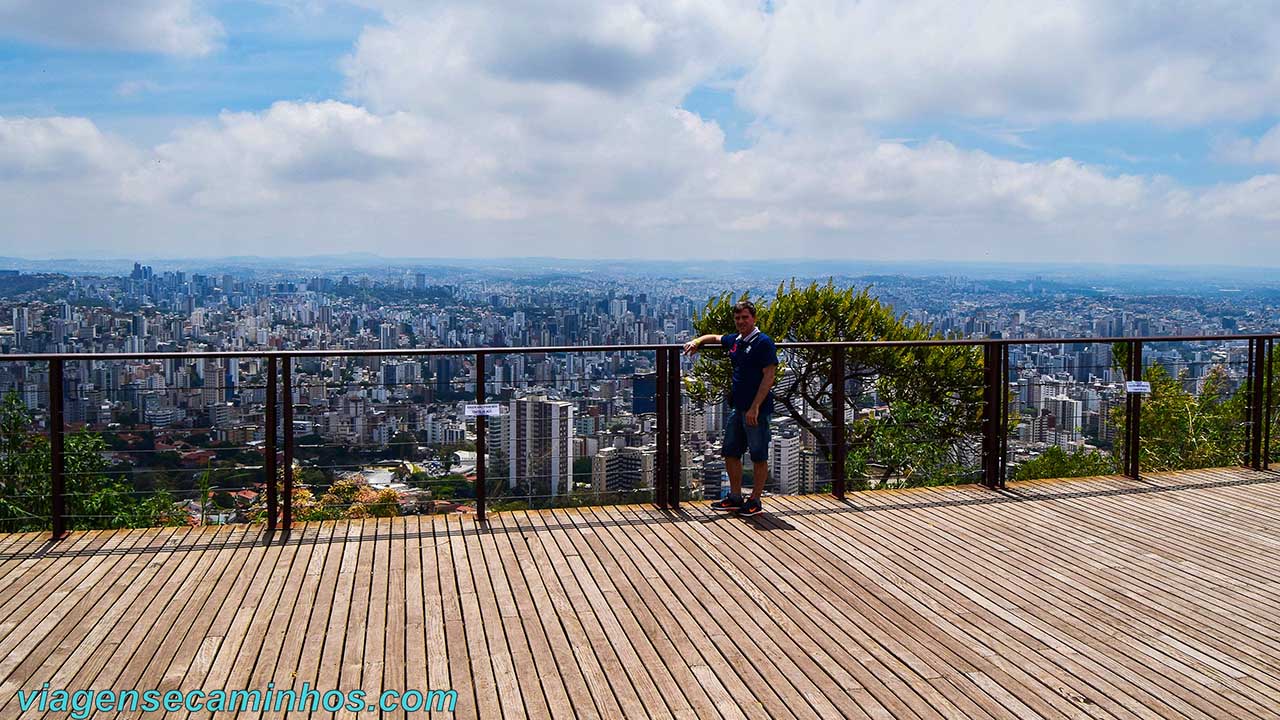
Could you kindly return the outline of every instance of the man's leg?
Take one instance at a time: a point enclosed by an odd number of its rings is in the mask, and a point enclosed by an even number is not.
[[[751,457],[753,464],[754,480],[751,496],[744,503],[741,514],[748,516],[754,516],[763,512],[760,500],[763,490],[768,479],[768,453],[771,435],[768,415],[761,413],[757,425],[745,428]]]
[[[726,471],[730,479],[730,494],[711,505],[712,509],[722,511],[737,511],[742,505],[741,491],[743,478],[743,466],[741,456],[747,449],[745,430],[740,414],[732,410],[727,419],[723,449],[723,457]]]
[[[768,478],[768,465],[767,461],[761,461],[757,462],[753,462],[754,481],[753,488],[750,498],[754,499],[759,499],[761,495]],[[741,469],[741,464],[739,461],[739,472]]]
[[[741,457],[725,457],[724,460],[730,483],[730,493],[736,495],[741,494],[743,475],[743,465]]]

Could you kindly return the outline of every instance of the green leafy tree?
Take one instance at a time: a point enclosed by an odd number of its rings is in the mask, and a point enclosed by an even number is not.
[[[980,430],[982,370],[981,353],[971,346],[872,347],[845,348],[845,407],[838,410],[853,420],[845,424],[849,469],[855,484],[876,485],[886,482],[914,485],[957,481],[974,463]],[[853,341],[915,341],[943,339],[928,326],[910,323],[864,289],[838,288],[831,282],[801,286],[794,282],[779,285],[773,298],[756,301],[758,326],[777,341],[806,342]],[[804,348],[782,351],[775,387],[776,412],[791,418],[815,437],[819,456],[830,461],[834,449],[830,432],[837,410],[833,407],[832,348]],[[728,393],[731,365],[724,352],[702,352],[686,385],[694,401],[715,401]],[[738,298],[728,293],[712,299],[694,323],[697,334],[729,332],[733,328],[732,307]],[[873,393],[890,410],[875,416],[857,417]]]
[[[1015,480],[1028,480],[1109,475],[1118,472],[1114,457],[1098,451],[1079,449],[1069,453],[1059,446],[1055,445],[1048,448],[1044,453],[1019,467],[1014,476]]]
[[[183,524],[187,518],[165,486],[160,486],[147,493],[135,493],[124,472],[110,471],[103,453],[109,448],[100,435],[82,431],[66,435],[64,439],[64,503],[68,527],[78,529],[161,526]],[[0,402],[0,522],[10,531],[49,529],[52,515],[51,450],[48,437],[35,431],[31,414],[16,393],[10,392]]]
[[[1186,390],[1190,381],[1185,370],[1174,377],[1164,366],[1156,364],[1144,369],[1142,379],[1151,384],[1151,393],[1143,397],[1141,406],[1139,458],[1140,469],[1146,471],[1163,471],[1239,465],[1245,461],[1247,424],[1245,414],[1247,385],[1232,393],[1226,370],[1219,366],[1211,368],[1201,383],[1199,394]],[[1124,436],[1128,420],[1124,406],[1112,409],[1118,437]],[[1113,351],[1119,368],[1127,365],[1129,346],[1121,344]]]

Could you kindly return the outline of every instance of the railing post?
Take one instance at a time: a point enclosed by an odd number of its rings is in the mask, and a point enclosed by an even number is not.
[[[1266,399],[1264,395],[1267,383],[1266,366],[1266,346],[1262,338],[1250,339],[1249,347],[1251,371],[1250,375],[1249,430],[1249,451],[1247,460],[1250,467],[1256,470],[1262,470],[1264,452],[1263,437]]]
[[[667,450],[667,506],[675,511],[679,509],[682,484],[681,477],[683,468],[681,447],[682,431],[681,406],[682,402],[681,389],[681,351],[674,349],[667,350],[669,365],[667,375],[667,390],[666,394],[668,439]]]
[[[476,415],[476,476],[475,487],[477,522],[486,522],[486,515],[485,510],[487,489],[486,470],[486,415]],[[475,360],[476,403],[483,404],[485,400],[485,352],[476,352]],[[515,462],[516,458],[511,458],[510,462]]]
[[[1141,413],[1142,397],[1141,393],[1126,393],[1126,404],[1125,475],[1135,480],[1140,479]],[[1142,341],[1130,341],[1129,365],[1126,369],[1126,380],[1141,381],[1143,368],[1142,355],[1143,345]]]
[[[264,468],[267,497],[267,531],[275,531],[279,509],[277,493],[277,454],[278,450],[277,433],[277,360],[275,354],[267,357],[266,378]]]
[[[283,475],[282,522],[283,530],[287,532],[292,529],[292,501],[294,477],[293,472],[293,462],[294,440],[291,365],[291,358],[284,355],[281,359],[281,384],[283,391],[282,417],[283,443]]]
[[[1000,467],[1001,445],[1000,431],[1002,415],[1002,391],[1004,382],[1001,376],[1002,354],[1000,344],[992,340],[983,344],[983,368],[984,372],[982,422],[982,478],[984,486],[990,489],[994,489],[1000,486]]]
[[[1262,452],[1262,470],[1269,470],[1269,463],[1271,443],[1271,433],[1273,405],[1273,374],[1272,370],[1274,345],[1274,338],[1268,338],[1266,342],[1266,349],[1263,358],[1265,366],[1265,382],[1266,392],[1264,418],[1264,438]]]
[[[998,463],[998,485],[1000,489],[1005,489],[1008,464],[1007,458],[1009,435],[1009,389],[1008,384],[1010,376],[1009,359],[1009,343],[1001,342],[1000,347],[1000,415],[1000,447]]]
[[[656,429],[657,436],[653,484],[654,502],[660,509],[667,509],[669,501],[668,481],[669,475],[669,407],[668,377],[669,371],[668,349],[660,348],[655,351],[655,393]]]
[[[50,508],[51,520],[51,539],[55,541],[63,539],[66,535],[65,482],[64,405],[64,366],[62,358],[54,358],[49,360],[49,427],[51,486]]]
[[[831,475],[834,496],[841,501],[845,498],[846,480],[847,439],[845,430],[846,396],[845,381],[846,377],[845,362],[845,348],[838,347],[833,349],[831,370],[833,417],[831,438],[832,448]]]

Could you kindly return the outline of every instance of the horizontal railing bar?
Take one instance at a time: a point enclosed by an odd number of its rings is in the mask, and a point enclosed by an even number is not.
[[[283,357],[381,357],[474,355],[477,351],[495,355],[606,352],[618,351],[653,352],[661,349],[680,348],[681,344],[647,344],[643,345],[580,345],[576,346],[362,349],[275,350],[117,353],[34,353],[0,354],[0,361],[21,362],[42,362],[54,359],[75,360],[120,360],[252,358]],[[1094,344],[1130,342],[1156,343],[1167,342],[1235,341],[1280,338],[1280,333],[1264,334],[1154,336],[1126,337],[1020,338],[986,338],[796,342],[776,342],[778,348],[814,348],[940,347],[944,346]],[[703,349],[719,349],[714,346],[707,346]]]

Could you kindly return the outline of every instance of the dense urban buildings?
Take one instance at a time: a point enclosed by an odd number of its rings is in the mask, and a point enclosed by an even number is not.
[[[130,474],[139,490],[193,491],[203,470],[218,467],[220,487],[232,491],[218,511],[234,515],[261,485],[253,473],[227,469],[257,467],[266,431],[264,363],[258,358],[165,358],[163,354],[184,351],[331,350],[335,351],[481,347],[491,349],[480,392],[503,409],[488,425],[488,492],[498,499],[563,499],[585,494],[615,497],[652,487],[656,452],[656,380],[653,353],[635,350],[502,353],[501,348],[591,345],[678,344],[692,336],[694,318],[712,296],[728,291],[768,297],[782,277],[670,275],[624,264],[562,268],[549,261],[545,266],[362,268],[248,267],[199,272],[137,264],[122,275],[9,273],[0,278],[0,349],[5,353],[147,353],[144,359],[67,362],[63,390],[66,423],[108,436],[112,463]],[[1277,291],[1263,287],[1194,289],[1174,296],[1158,288],[1110,287],[1032,276],[1016,279],[899,274],[837,277],[837,285],[866,286],[907,320],[955,337],[1079,338],[1083,341],[1011,347],[1009,388],[1015,425],[1010,457],[1016,464],[1051,447],[1110,449],[1116,433],[1112,410],[1125,399],[1109,344],[1088,342],[1088,338],[1143,335],[1213,335],[1277,330]],[[351,472],[425,502],[441,500],[441,483],[454,482],[450,497],[465,504],[475,463],[474,422],[462,410],[477,397],[474,355],[309,356],[294,360],[289,389],[299,467],[324,484]],[[831,474],[820,447],[831,426],[814,413],[807,429],[780,412],[774,419],[769,490],[784,493],[817,491]],[[682,478],[690,497],[717,495],[725,482],[719,454],[724,407],[682,399]],[[1233,389],[1244,377],[1244,343],[1213,341],[1154,345],[1146,362],[1164,365],[1193,393],[1216,373]],[[48,369],[41,363],[0,362],[0,388],[14,392],[39,416],[48,404]],[[890,412],[871,391],[856,400],[848,421]]]

